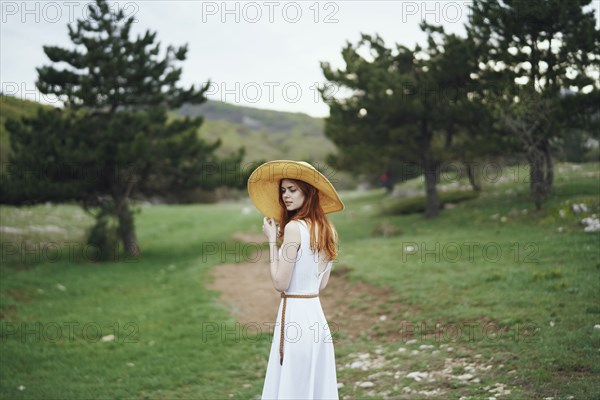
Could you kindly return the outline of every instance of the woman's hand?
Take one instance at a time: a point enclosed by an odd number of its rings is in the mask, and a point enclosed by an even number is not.
[[[273,218],[270,218],[264,217],[263,222],[263,232],[267,237],[269,242],[276,242],[277,232],[277,226]]]

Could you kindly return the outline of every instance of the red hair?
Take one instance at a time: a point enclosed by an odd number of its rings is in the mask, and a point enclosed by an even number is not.
[[[305,196],[304,204],[298,210],[288,211],[282,198],[281,189],[281,183],[282,179],[279,180],[277,197],[281,206],[280,225],[281,240],[283,241],[284,231],[285,227],[289,221],[303,219],[310,222],[310,248],[315,252],[325,250],[329,261],[335,260],[338,254],[337,245],[338,235],[333,225],[322,210],[319,200],[318,189],[306,182],[299,180],[287,178],[295,183]],[[316,227],[318,227],[319,235],[318,240],[316,240]]]

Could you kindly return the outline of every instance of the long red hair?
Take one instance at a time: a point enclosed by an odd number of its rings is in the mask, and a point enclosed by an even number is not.
[[[303,205],[298,210],[288,211],[283,200],[281,192],[281,183],[282,179],[279,180],[278,189],[278,198],[281,206],[280,225],[281,240],[283,241],[285,227],[289,221],[303,219],[309,222],[310,230],[310,247],[315,253],[318,251],[325,251],[329,261],[336,260],[338,253],[338,235],[333,225],[322,210],[319,200],[318,189],[306,182],[299,180],[287,178],[295,183],[298,188],[304,193],[305,197]],[[319,231],[318,240],[316,238],[316,230],[317,226]]]

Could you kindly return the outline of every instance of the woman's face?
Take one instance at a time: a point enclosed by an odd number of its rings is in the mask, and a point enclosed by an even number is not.
[[[281,182],[280,193],[288,211],[298,210],[303,204],[305,199],[305,195],[294,182],[288,179],[283,179]]]

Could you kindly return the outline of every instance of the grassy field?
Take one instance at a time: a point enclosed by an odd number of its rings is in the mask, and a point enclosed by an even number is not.
[[[350,267],[350,279],[393,288],[395,296],[386,301],[402,303],[406,313],[388,316],[387,323],[373,328],[379,335],[366,334],[357,341],[335,347],[341,398],[414,398],[434,396],[436,388],[445,391],[439,398],[532,398],[577,399],[600,398],[600,330],[593,327],[600,323],[600,233],[583,232],[582,217],[600,214],[600,167],[598,163],[581,165],[559,164],[553,193],[540,213],[533,210],[523,169],[495,182],[485,182],[481,196],[443,210],[437,219],[427,220],[418,215],[382,216],[379,211],[392,203],[381,190],[341,193],[348,210],[331,216],[341,236],[339,264]],[[266,334],[256,337],[234,330],[234,320],[216,300],[219,294],[206,289],[207,272],[218,263],[243,261],[230,234],[237,231],[258,232],[262,216],[247,202],[236,204],[177,206],[144,206],[135,220],[143,257],[110,263],[92,263],[80,243],[92,219],[75,206],[0,207],[2,252],[0,288],[1,339],[0,398],[7,399],[178,398],[192,399],[255,398],[261,392],[271,338]],[[445,373],[455,378],[435,381],[406,377],[411,372]],[[383,223],[398,227],[399,234],[388,238],[373,236],[372,231]],[[366,369],[346,367],[362,354],[362,360],[380,358]],[[408,340],[383,340],[390,329],[405,332]],[[585,202],[589,211],[574,215],[571,206]],[[421,189],[422,181],[416,178],[403,186]],[[30,250],[22,255],[19,245]],[[441,327],[436,338],[435,323]],[[208,328],[218,332],[207,336]],[[375,385],[356,385],[368,381]]]

